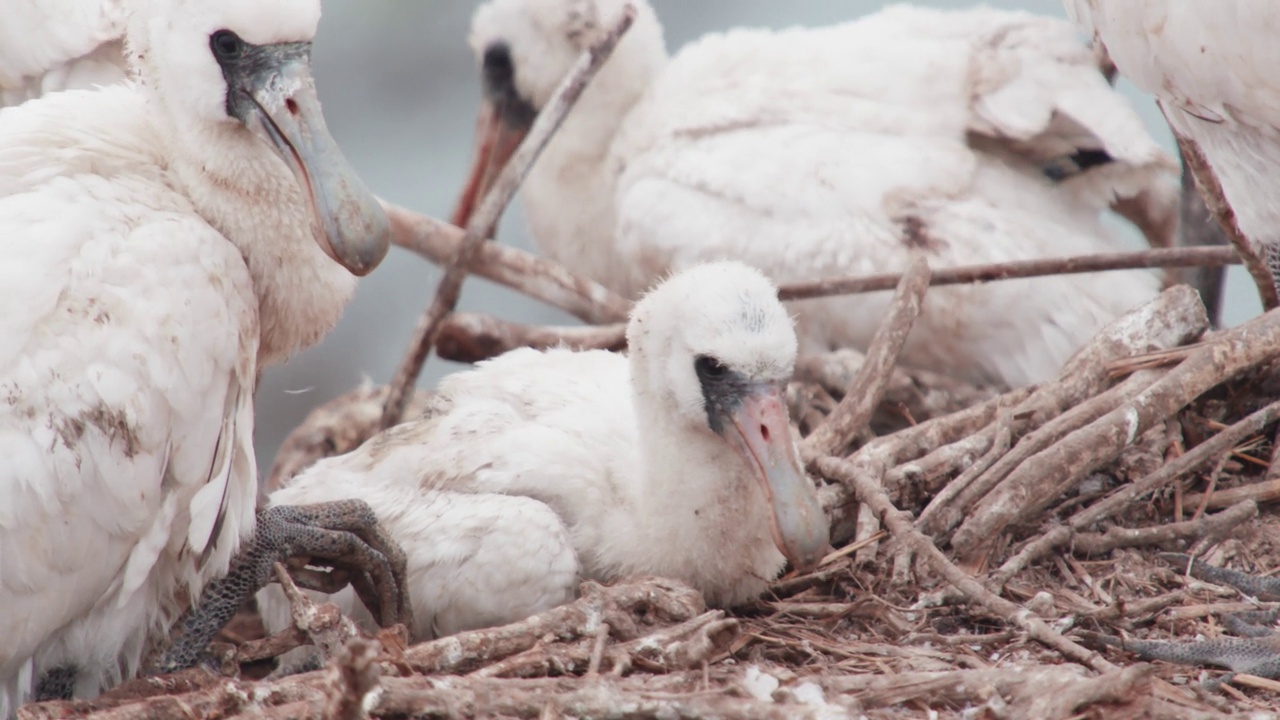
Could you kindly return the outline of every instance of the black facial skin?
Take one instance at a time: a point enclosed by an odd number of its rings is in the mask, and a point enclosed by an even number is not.
[[[221,69],[227,84],[227,92],[225,104],[228,116],[236,118],[247,125],[258,110],[258,104],[253,95],[253,90],[268,81],[267,75],[275,71],[288,62],[297,59],[310,60],[311,42],[284,43],[267,45],[254,45],[246,42],[230,30],[220,30],[210,35],[210,50]]]
[[[709,427],[718,434],[723,435],[725,419],[732,416],[750,391],[753,383],[740,373],[727,367],[714,358],[706,355],[700,355],[695,358],[694,368],[702,389]]]
[[[489,45],[484,51],[482,71],[484,94],[505,126],[514,130],[528,130],[538,112],[532,104],[520,96],[515,84],[515,69],[508,44],[500,40]]]
[[[1058,182],[1095,167],[1114,162],[1114,158],[1103,150],[1095,150],[1083,149],[1071,155],[1055,158],[1043,168],[1044,175],[1053,181]]]

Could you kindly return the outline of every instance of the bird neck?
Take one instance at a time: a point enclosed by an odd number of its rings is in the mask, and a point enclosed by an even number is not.
[[[264,143],[237,125],[229,123],[203,127],[200,134],[181,127],[170,138],[170,177],[206,221],[238,248],[252,277],[259,310],[259,368],[285,360],[292,354],[313,344],[333,328],[354,291],[355,278],[323,253],[312,234],[310,213],[304,197],[289,169]]]
[[[635,394],[643,482],[636,503],[637,538],[644,538],[630,552],[643,556],[645,572],[673,577],[694,584],[714,606],[740,602],[761,592],[784,563],[772,540],[768,514],[761,491],[753,483],[741,458],[720,438],[708,428],[692,426],[674,417],[665,396],[637,390]]]
[[[606,279],[617,274],[611,239],[606,235],[613,230],[616,215],[615,195],[620,169],[614,160],[613,143],[625,120],[668,63],[668,57],[657,21],[641,26],[642,16],[619,44],[618,49],[586,89],[531,170],[521,192],[532,234],[540,248],[555,260],[588,277],[613,285]],[[634,294],[630,288],[610,287],[626,295]]]

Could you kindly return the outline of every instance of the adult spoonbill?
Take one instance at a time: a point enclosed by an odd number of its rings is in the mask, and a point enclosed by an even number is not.
[[[262,368],[318,341],[337,321],[358,276],[369,273],[388,252],[388,220],[325,129],[308,60],[321,9],[318,0],[138,0],[128,21],[127,43],[138,82],[55,93],[0,111],[0,301],[0,488],[0,715],[7,716],[39,685],[39,696],[89,695],[134,673],[179,613],[211,580],[226,573],[232,556],[255,529],[256,470],[252,443],[254,386]]]
[[[828,547],[828,522],[800,465],[782,394],[796,359],[797,342],[791,322],[770,281],[758,271],[735,261],[692,266],[653,289],[635,306],[627,331],[630,357],[604,351],[516,350],[444,379],[423,416],[385,431],[348,454],[319,461],[270,496],[270,504],[312,503],[341,498],[358,486],[385,530],[406,552],[417,639],[513,621],[571,599],[582,577],[606,581],[637,572],[676,578],[700,589],[712,605],[729,605],[758,595],[784,566],[784,557],[800,568],[814,564]],[[288,624],[288,604],[277,586],[259,592],[260,607],[270,629]],[[349,610],[361,612],[348,591],[334,597]]]
[[[52,91],[105,85],[123,81],[127,74],[122,40],[126,21],[125,0],[0,0],[0,86],[0,107],[14,105]]]
[[[1068,12],[1086,34],[1102,45],[1117,69],[1140,89],[1155,96],[1209,205],[1242,255],[1259,288],[1266,310],[1280,305],[1280,202],[1272,185],[1280,186],[1280,80],[1273,73],[1280,61],[1280,47],[1272,41],[1280,32],[1280,6],[1273,3],[1235,0],[1203,4],[1181,0],[1063,0]]]
[[[904,269],[911,252],[924,252],[936,267],[1116,250],[1100,218],[1111,203],[1142,227],[1152,244],[1169,245],[1177,229],[1177,164],[1150,138],[1133,109],[1107,83],[1091,53],[1065,21],[985,8],[953,12],[897,5],[848,25],[774,32],[740,30],[706,36],[668,59],[659,22],[645,0],[634,0],[639,16],[533,168],[521,192],[536,243],[555,260],[630,297],[667,271],[704,260],[735,257],[758,267],[779,282]],[[977,380],[1019,385],[1047,378],[1102,325],[1158,291],[1155,274],[1139,270],[932,289],[925,310],[905,349],[905,363]],[[484,96],[476,160],[454,218],[460,224],[578,55],[613,23],[625,0],[493,0],[475,11],[470,41],[483,68]],[[889,294],[795,302],[801,348],[806,354],[846,346],[865,348],[887,307]]]

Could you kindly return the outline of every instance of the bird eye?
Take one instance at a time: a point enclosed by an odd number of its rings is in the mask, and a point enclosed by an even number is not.
[[[237,60],[243,55],[245,48],[245,43],[236,33],[224,29],[215,32],[210,37],[210,46],[213,53],[220,63]]]
[[[729,371],[727,367],[714,358],[706,355],[699,355],[695,360],[695,371],[700,378],[709,378],[711,379],[724,377]]]
[[[508,44],[504,42],[494,42],[486,47],[483,58],[483,67],[486,73],[495,73],[510,74],[513,68],[513,62]]]

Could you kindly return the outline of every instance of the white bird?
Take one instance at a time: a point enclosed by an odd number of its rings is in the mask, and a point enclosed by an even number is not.
[[[126,12],[124,0],[0,0],[0,107],[14,105],[50,92],[68,89],[84,89],[125,81],[127,68],[123,47]]]
[[[813,486],[802,470],[782,394],[797,356],[793,326],[771,283],[760,272],[734,261],[691,267],[655,288],[635,306],[628,329],[629,357],[603,351],[519,349],[444,379],[424,415],[377,435],[351,453],[319,461],[270,496],[270,504],[312,503],[345,497],[357,486],[386,532],[404,548],[418,639],[514,621],[572,599],[582,577],[606,581],[630,574],[652,574],[678,579],[698,588],[712,605],[729,605],[758,595],[784,566],[784,556],[799,568],[813,565],[828,547],[828,527]],[[264,621],[273,630],[288,624],[288,603],[277,586],[258,593]],[[360,611],[348,590],[333,597],[348,611]]]
[[[663,273],[707,259],[737,258],[763,269],[777,282],[903,270],[912,252],[925,252],[935,267],[1090,253],[1117,249],[1101,217],[1111,203],[1136,221],[1154,244],[1169,245],[1177,228],[1176,164],[1147,133],[1135,111],[1107,83],[1088,49],[1066,21],[986,8],[947,11],[897,6],[845,25],[774,32],[739,30],[704,37],[668,60],[658,20],[644,0],[637,0],[637,19],[538,160],[520,191],[533,238],[551,258],[630,297]],[[1146,270],[934,288],[904,352],[904,363],[977,380],[1019,385],[1046,379],[1102,325],[1158,291],[1157,277]],[[580,53],[612,25],[625,0],[495,0],[476,10],[470,40],[482,64],[485,89],[476,161],[454,221],[462,224],[513,146]],[[850,346],[865,349],[888,305],[889,293],[794,303],[803,354]]]
[[[138,82],[55,93],[0,111],[0,308],[0,508],[0,718],[11,714],[48,672],[57,694],[89,695],[132,674],[174,619],[228,563],[255,525],[256,470],[252,440],[254,387],[260,370],[317,341],[336,323],[358,276],[372,271],[388,250],[387,219],[330,137],[319,109],[308,56],[320,13],[319,0],[139,0],[128,26],[128,42]]]
[[[1085,33],[1101,44],[1120,73],[1156,98],[1201,188],[1208,188],[1209,206],[1228,229],[1228,236],[1239,249],[1262,294],[1265,309],[1280,305],[1276,278],[1280,272],[1280,79],[1275,74],[1280,62],[1280,4],[1250,0],[1226,0],[1209,4],[1180,0],[1064,0],[1068,12]]]

